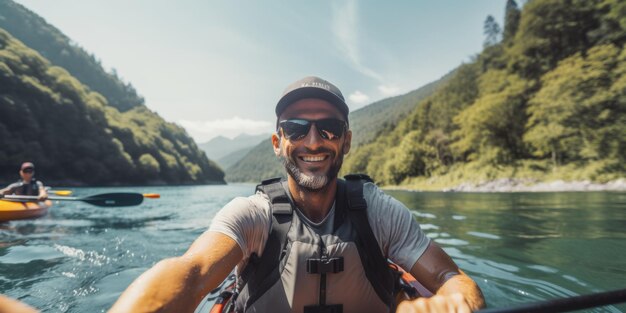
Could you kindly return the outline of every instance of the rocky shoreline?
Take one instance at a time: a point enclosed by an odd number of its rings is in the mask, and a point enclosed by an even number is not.
[[[542,192],[595,191],[626,191],[626,179],[622,178],[604,183],[599,183],[586,180],[584,181],[567,181],[559,180],[547,182],[539,182],[529,179],[520,179],[504,178],[495,180],[478,183],[464,183],[451,188],[443,189],[444,192]]]

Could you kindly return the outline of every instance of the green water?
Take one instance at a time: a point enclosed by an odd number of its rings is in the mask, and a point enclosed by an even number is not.
[[[416,217],[427,234],[442,246],[465,271],[477,281],[491,307],[500,307],[540,300],[626,288],[626,194],[601,192],[585,193],[425,193],[390,191],[390,193],[415,211]],[[622,305],[588,311],[603,312],[615,312],[626,311],[626,306]]]
[[[626,193],[477,194],[443,193],[423,193],[388,191],[411,208],[427,234],[441,245],[469,275],[477,281],[491,306],[498,307],[533,301],[608,290],[626,287]],[[255,186],[244,184],[223,186],[109,188],[75,188],[75,195],[84,196],[98,193],[124,191],[161,193],[162,199],[147,200],[140,207],[120,208],[100,208],[77,202],[56,203],[45,218],[0,224],[0,293],[19,299],[46,312],[105,312],[132,280],[159,260],[183,253],[195,238],[207,228],[216,212],[233,197],[249,195]],[[593,310],[597,312],[615,312],[626,311],[625,305]]]

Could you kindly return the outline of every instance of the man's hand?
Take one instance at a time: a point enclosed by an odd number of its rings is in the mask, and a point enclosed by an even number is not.
[[[462,293],[455,293],[450,295],[435,295],[429,298],[420,298],[413,300],[407,300],[400,303],[395,313],[418,313],[422,312],[427,313],[468,313],[472,312]]]

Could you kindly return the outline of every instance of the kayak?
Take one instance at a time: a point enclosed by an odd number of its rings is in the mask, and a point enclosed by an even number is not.
[[[236,280],[234,271],[223,281],[221,285],[206,295],[199,305],[195,309],[194,313],[229,313],[234,312],[234,300],[236,296],[235,290],[236,286]],[[395,270],[400,274],[399,283],[400,290],[396,298],[397,303],[406,300],[414,299],[420,297],[429,297],[434,295],[427,289],[410,274],[396,264],[389,262],[389,266]]]
[[[52,202],[48,200],[40,202],[20,202],[12,201],[0,200],[0,222],[4,222],[14,220],[36,218],[47,214],[48,208],[52,206]]]

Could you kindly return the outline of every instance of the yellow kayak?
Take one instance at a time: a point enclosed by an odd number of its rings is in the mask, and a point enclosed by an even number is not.
[[[26,219],[39,217],[47,213],[48,208],[52,206],[52,202],[48,200],[40,202],[18,202],[12,201],[0,200],[0,222],[22,219]]]

